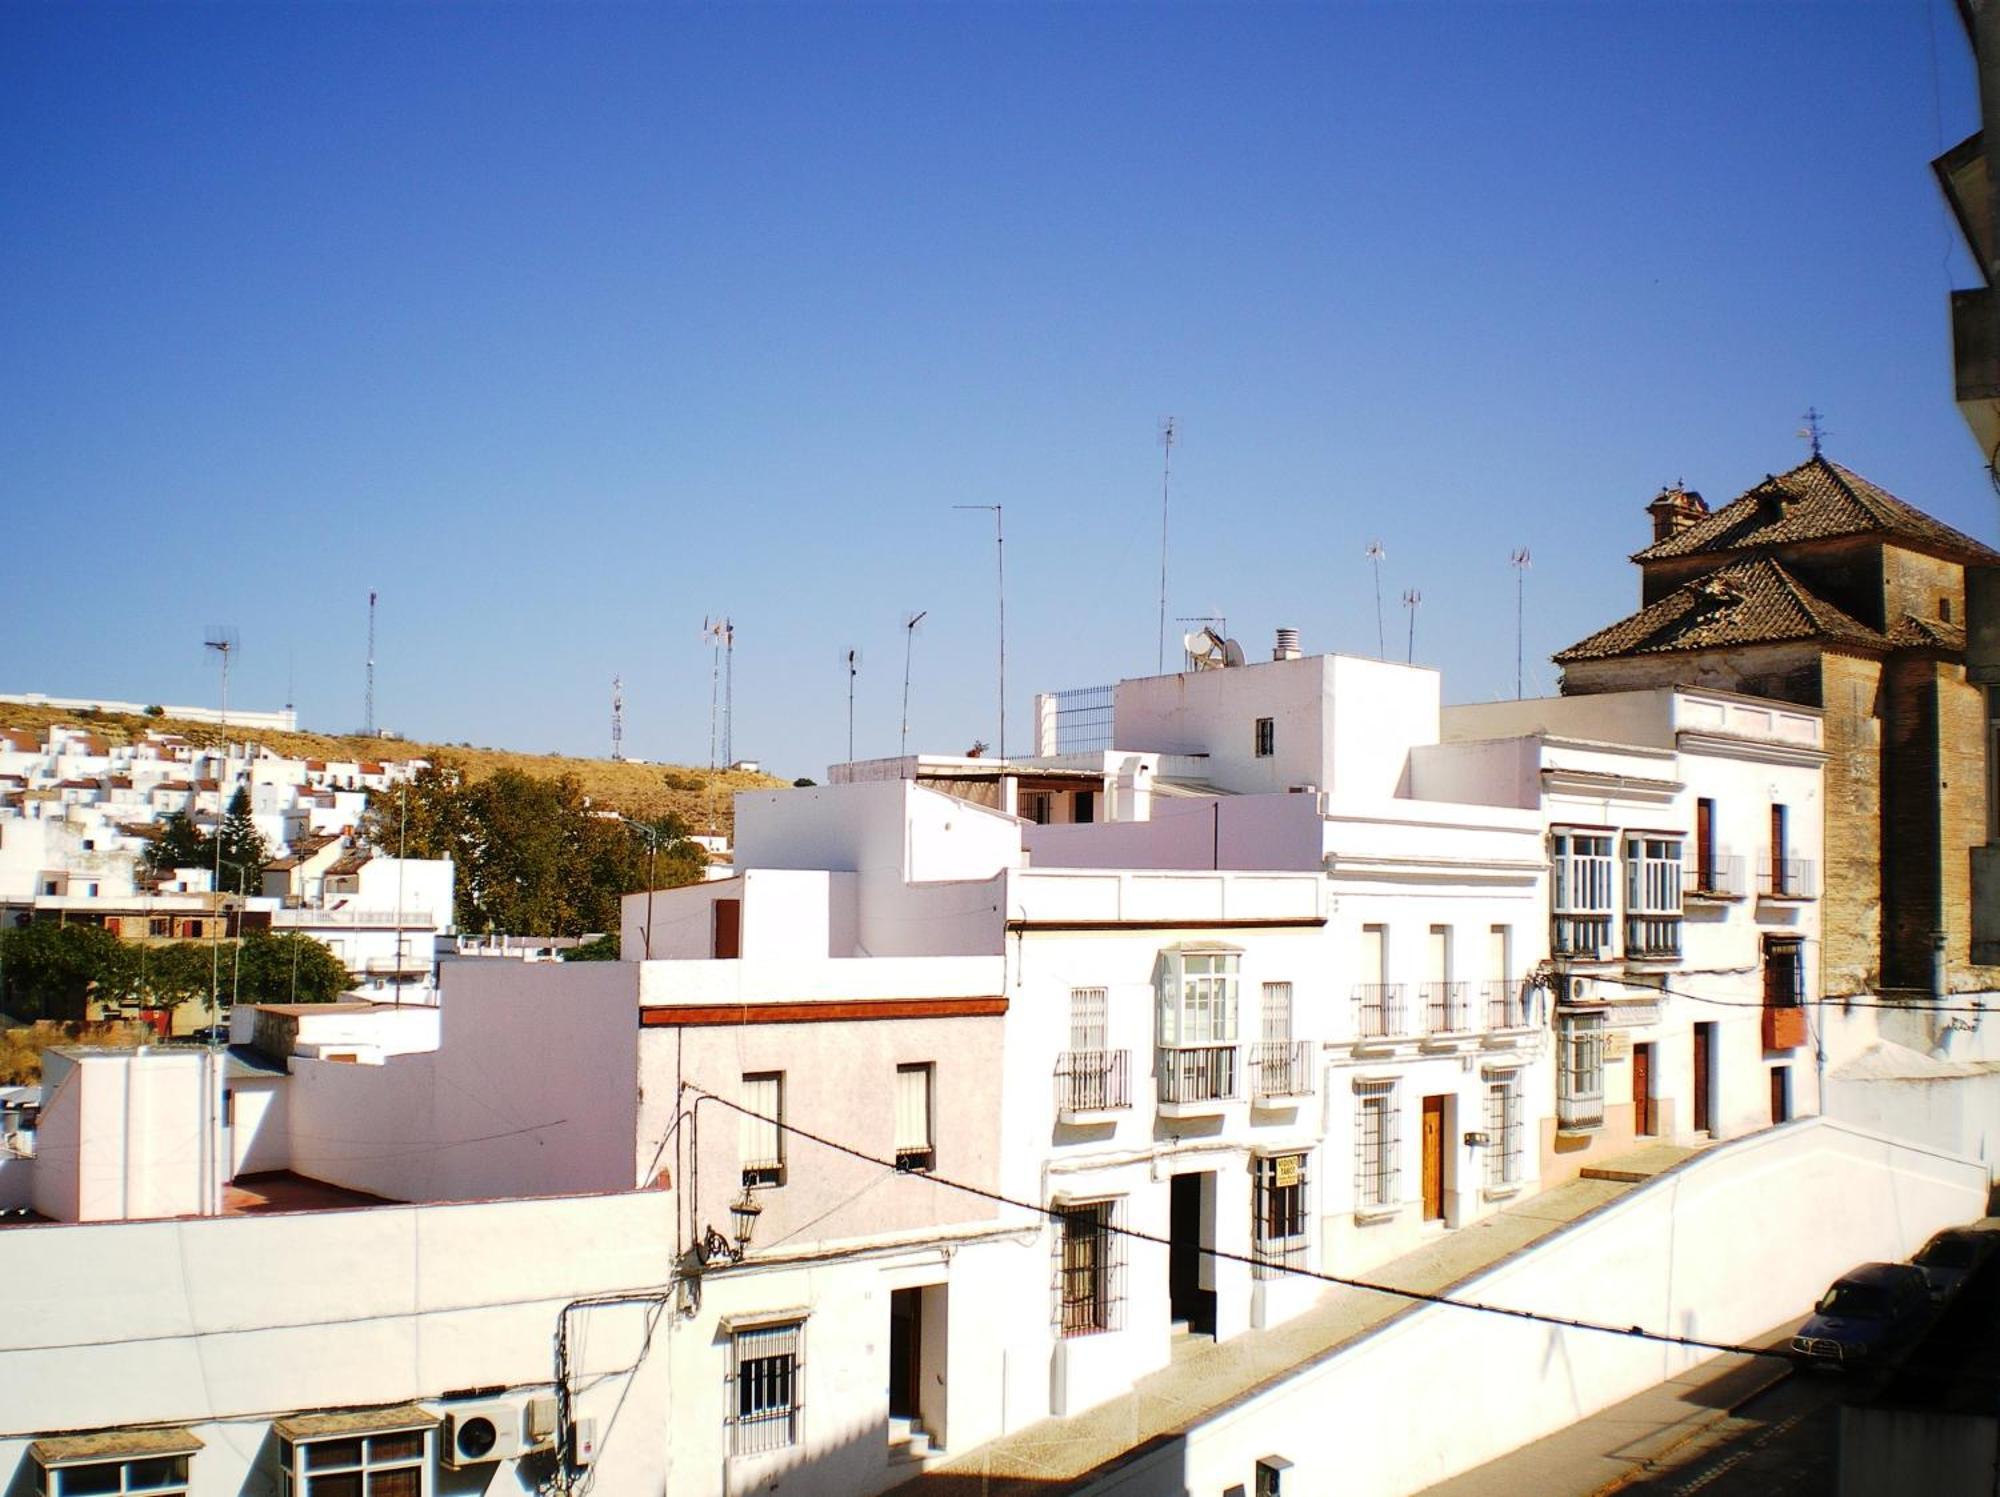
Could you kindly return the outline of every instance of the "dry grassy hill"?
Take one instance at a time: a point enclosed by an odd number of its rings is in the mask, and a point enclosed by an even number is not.
[[[350,760],[449,759],[475,780],[507,767],[542,779],[573,775],[594,804],[637,816],[677,813],[694,832],[731,831],[734,795],[737,791],[782,786],[789,782],[764,774],[515,752],[498,749],[349,735],[228,728],[165,717],[90,712],[0,702],[0,727],[28,729],[39,734],[53,723],[82,726],[116,744],[132,743],[151,731],[174,732],[197,744],[253,741],[287,757]]]

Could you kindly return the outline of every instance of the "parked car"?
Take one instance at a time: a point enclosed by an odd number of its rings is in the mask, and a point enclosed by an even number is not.
[[[190,1032],[184,1037],[188,1042],[201,1044],[218,1043],[228,1044],[230,1036],[230,1026],[226,1024],[217,1024],[203,1027]]]
[[[1876,1364],[1914,1339],[1928,1321],[1933,1301],[1923,1271],[1910,1264],[1868,1263],[1849,1271],[1830,1287],[1792,1341],[1792,1350],[1812,1364],[1836,1368]]]
[[[1952,1227],[1937,1232],[1912,1259],[1912,1264],[1923,1273],[1933,1298],[1942,1301],[1956,1292],[1968,1277],[2000,1247],[2000,1218],[1987,1225]]]

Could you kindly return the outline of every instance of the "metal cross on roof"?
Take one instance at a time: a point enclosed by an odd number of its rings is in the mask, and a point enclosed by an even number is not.
[[[1823,438],[1830,433],[1821,425],[1822,418],[1816,407],[1810,406],[1802,418],[1808,423],[1795,434],[1800,438],[1809,441],[1813,457],[1820,457]]]

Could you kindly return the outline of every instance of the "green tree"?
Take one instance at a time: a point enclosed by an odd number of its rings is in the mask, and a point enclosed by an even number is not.
[[[619,959],[620,949],[620,938],[614,934],[605,934],[561,952],[561,961],[614,961]]]
[[[260,891],[262,870],[270,857],[267,845],[252,818],[247,787],[239,786],[232,797],[219,831],[221,841],[222,889],[250,894]]]
[[[158,835],[148,844],[145,855],[146,866],[154,873],[163,873],[178,868],[212,867],[213,850],[210,838],[195,825],[185,811],[175,810],[162,819]]]
[[[212,976],[220,965],[223,994],[226,998],[228,974],[226,950],[218,953],[210,943],[185,941],[156,945],[142,945],[137,948],[137,994],[147,1007],[172,1008],[189,1001],[206,1004],[210,996]]]
[[[236,955],[238,965],[232,977],[235,1001],[243,1003],[323,1003],[337,1000],[354,985],[351,974],[325,943],[297,932],[256,932],[245,936]],[[224,952],[225,963],[232,954]]]
[[[15,1017],[78,1020],[85,1018],[90,1000],[123,997],[134,985],[137,967],[131,951],[117,936],[97,926],[39,921],[0,933],[0,1006]]]

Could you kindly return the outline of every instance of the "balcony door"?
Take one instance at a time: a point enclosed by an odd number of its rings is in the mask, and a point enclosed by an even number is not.
[[[1693,1025],[1693,1066],[1692,1089],[1693,1131],[1708,1132],[1712,1130],[1711,1104],[1713,1080],[1712,1035],[1715,1026],[1707,1021]]]
[[[1442,1094],[1423,1097],[1422,1110],[1422,1169],[1423,1217],[1425,1221],[1444,1220],[1444,1176],[1445,1098]]]
[[[1214,1220],[1215,1174],[1211,1171],[1178,1174],[1171,1178],[1169,1270],[1170,1320],[1194,1334],[1214,1335],[1216,1295],[1212,1287],[1213,1277],[1205,1250],[1215,1246]]]
[[[1648,1041],[1633,1044],[1632,1073],[1632,1087],[1634,1110],[1634,1132],[1640,1136],[1653,1136],[1657,1131],[1652,1075],[1653,1069],[1654,1045]]]

